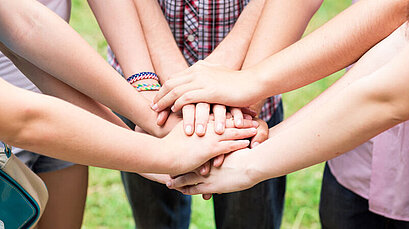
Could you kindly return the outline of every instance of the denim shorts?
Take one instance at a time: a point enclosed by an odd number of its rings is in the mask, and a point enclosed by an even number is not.
[[[51,172],[63,169],[71,166],[75,164],[73,163],[45,156],[38,154],[25,150],[23,150],[23,151],[15,153],[16,156],[31,169],[34,173],[38,173]]]

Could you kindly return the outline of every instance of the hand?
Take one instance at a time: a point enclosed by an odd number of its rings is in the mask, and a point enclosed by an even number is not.
[[[186,135],[190,136],[191,135],[196,131],[197,136],[204,136],[206,132],[207,124],[209,120],[210,105],[206,103],[199,103],[195,105],[191,104],[185,105],[182,109],[184,128]]]
[[[255,121],[259,124],[257,128],[257,133],[251,140],[251,145],[250,143],[251,148],[253,148],[268,139],[269,133],[269,129],[267,123],[261,119],[257,118],[255,118],[254,121]]]
[[[211,172],[206,176],[200,175],[198,171],[192,172],[175,178],[166,183],[169,188],[178,190],[185,194],[191,195],[202,194],[207,194],[206,197],[211,196],[207,193],[227,193],[247,189],[259,182],[257,175],[258,173],[251,161],[255,154],[249,149],[242,149],[227,155],[223,164],[220,168],[212,168]]]
[[[208,132],[205,136],[201,137],[196,135],[186,136],[182,127],[182,123],[179,123],[167,136],[163,138],[163,142],[159,146],[159,150],[164,153],[161,157],[161,160],[165,160],[166,162],[172,170],[172,175],[182,174],[193,170],[197,168],[214,157],[247,147],[251,143],[247,140],[240,140],[255,136],[256,132],[256,128],[241,129],[231,128],[227,128],[223,134],[219,135],[214,132],[214,124],[211,122],[207,124]]]
[[[153,136],[161,138],[167,135],[174,127],[174,126],[182,120],[181,114],[180,112],[174,113],[175,112],[170,112],[170,109],[166,109],[168,110],[164,110],[159,113],[153,112],[152,115],[152,119],[147,120],[147,122],[150,123],[149,131],[148,128],[146,131]],[[140,92],[147,101],[152,101],[153,97],[159,92],[155,91],[143,91],[141,92]],[[152,111],[149,109],[148,107],[149,111]]]
[[[212,103],[240,107],[247,107],[257,102],[260,85],[253,79],[249,81],[249,76],[253,74],[248,70],[242,71],[233,71],[222,66],[211,64],[204,61],[200,61],[188,69],[177,74],[177,77],[173,77],[164,83],[161,89],[154,99],[152,109],[156,111],[161,111],[174,104],[172,111],[178,111],[185,105],[200,102]]]
[[[146,173],[140,173],[139,175],[143,176],[143,177],[153,181],[157,182],[161,184],[166,184],[167,182],[171,180],[171,179],[170,175],[166,174],[162,174]]]

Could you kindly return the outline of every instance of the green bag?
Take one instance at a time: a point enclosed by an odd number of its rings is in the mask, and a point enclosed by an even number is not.
[[[0,144],[0,229],[6,229],[33,228],[35,227],[43,212],[48,199],[48,193],[44,182],[22,162],[11,153],[11,148],[4,144]]]

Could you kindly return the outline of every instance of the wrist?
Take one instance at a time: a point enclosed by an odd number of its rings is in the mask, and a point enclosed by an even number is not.
[[[237,82],[239,82],[242,84],[240,88],[242,88],[242,94],[246,96],[245,97],[246,105],[250,106],[255,104],[266,97],[260,92],[267,86],[259,79],[258,74],[258,72],[252,69],[246,69],[244,70],[238,71]]]
[[[264,173],[261,168],[260,170],[260,165],[261,164],[257,163],[257,157],[254,157],[254,153],[255,152],[251,152],[253,155],[251,158],[250,157],[246,166],[245,173],[249,183],[252,186],[261,182],[268,179],[264,175]],[[254,151],[254,149],[249,150],[252,151]]]

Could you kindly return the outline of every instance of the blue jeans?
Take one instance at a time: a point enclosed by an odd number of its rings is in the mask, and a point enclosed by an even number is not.
[[[394,220],[374,213],[369,211],[368,200],[354,193],[337,182],[336,179],[331,172],[327,164],[325,166],[323,178],[319,210],[322,229],[409,229],[409,222]]]
[[[244,191],[226,194],[214,195],[214,201],[216,225],[219,229],[231,228],[238,229],[279,229],[281,222],[284,203],[284,199],[286,180],[285,176],[265,181],[249,189]],[[134,173],[125,172],[121,172],[121,174],[127,196],[131,206],[136,226],[139,229],[188,229],[190,221],[191,206],[191,197],[169,189],[164,185],[153,182]],[[283,120],[283,110],[281,102],[277,111],[268,123],[270,128]],[[123,120],[132,128],[134,128],[129,121]]]

